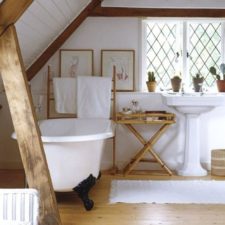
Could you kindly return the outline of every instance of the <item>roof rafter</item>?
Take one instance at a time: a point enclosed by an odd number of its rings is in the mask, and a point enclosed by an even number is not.
[[[92,0],[78,16],[71,23],[49,46],[40,56],[27,70],[26,72],[27,74],[28,80],[31,80],[36,74],[45,64],[52,56],[62,45],[71,35],[80,25],[92,12],[102,1],[103,0]]]
[[[90,16],[114,17],[209,17],[225,17],[225,9],[201,9],[179,8],[181,9],[175,8],[136,8],[114,7],[103,7],[99,6],[94,9]]]
[[[15,23],[18,19],[30,5],[33,1],[34,0],[20,0],[15,2],[15,0],[4,0],[0,5],[0,36],[1,36],[8,26]]]

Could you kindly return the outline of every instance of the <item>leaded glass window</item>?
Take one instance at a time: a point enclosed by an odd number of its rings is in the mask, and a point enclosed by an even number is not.
[[[189,75],[194,76],[197,72],[203,75],[205,79],[205,85],[211,87],[215,81],[215,77],[209,73],[209,69],[211,66],[215,66],[218,68],[221,63],[221,27],[221,23],[217,22],[211,23],[204,22],[200,23],[189,23],[189,58],[190,62],[189,67]]]
[[[146,33],[146,50],[145,48],[146,66],[145,71],[154,71],[155,73],[157,82],[159,87],[167,88],[171,87],[170,82],[171,77],[175,74],[181,74],[187,86],[192,87],[192,77],[198,73],[202,74],[205,78],[204,87],[212,87],[215,83],[215,78],[209,73],[209,69],[212,65],[218,68],[222,61],[223,55],[222,51],[224,43],[222,33],[223,22],[217,20],[213,21],[195,20],[164,21],[147,20],[145,21]]]

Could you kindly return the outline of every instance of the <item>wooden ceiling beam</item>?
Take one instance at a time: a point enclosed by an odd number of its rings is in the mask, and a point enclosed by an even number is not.
[[[34,0],[21,0],[17,1],[13,0],[4,0],[0,5],[0,36],[1,36],[8,26],[15,23],[18,19],[30,5],[33,1]]]
[[[136,8],[114,7],[103,7],[99,6],[94,9],[90,15],[90,16],[111,17],[205,17],[207,18],[212,17],[216,18],[225,17],[225,9],[190,9],[184,8],[186,9],[181,8],[177,9],[171,8],[172,9],[166,8]]]
[[[40,56],[27,70],[26,72],[27,74],[28,80],[31,80],[36,74],[46,63],[52,56],[74,32],[80,25],[91,13],[102,1],[103,0],[92,0],[86,7],[79,15],[79,16],[75,18],[69,26],[58,36],[55,40]]]

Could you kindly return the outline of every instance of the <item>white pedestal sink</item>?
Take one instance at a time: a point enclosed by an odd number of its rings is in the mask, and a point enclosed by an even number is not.
[[[203,169],[200,163],[200,149],[199,126],[199,117],[201,113],[207,112],[218,106],[225,105],[225,95],[219,94],[205,94],[201,95],[197,93],[196,94],[192,93],[188,94],[176,94],[171,93],[171,94],[162,94],[163,101],[166,105],[175,108],[179,112],[183,113],[186,118],[186,126],[184,158],[184,162],[181,168],[176,172],[180,175],[185,176],[203,176],[207,175],[207,170]]]

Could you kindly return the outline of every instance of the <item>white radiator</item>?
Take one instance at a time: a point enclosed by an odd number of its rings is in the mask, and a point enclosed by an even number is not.
[[[39,200],[39,198],[37,190],[33,189],[0,189],[0,225],[37,225],[38,223]]]

